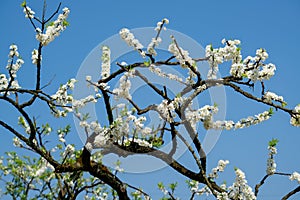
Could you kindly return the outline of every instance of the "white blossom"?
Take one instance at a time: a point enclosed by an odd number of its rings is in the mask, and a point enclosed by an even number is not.
[[[34,18],[34,16],[35,12],[28,6],[26,6],[28,5],[24,6],[23,12],[24,12],[26,18]]]
[[[270,102],[275,101],[279,102],[284,103],[283,97],[276,94],[272,92],[268,91],[263,95],[263,99],[265,102],[272,103]]]
[[[173,54],[180,63],[181,66],[185,68],[188,66],[194,67],[196,63],[195,62],[189,55],[189,52],[176,45],[176,42],[174,36],[171,36],[172,42],[169,46],[168,51]]]
[[[145,52],[142,50],[143,46],[134,36],[129,30],[130,29],[124,28],[122,29],[121,29],[119,33],[121,37],[128,45],[129,46],[133,47],[136,50],[140,53],[142,57],[145,57]]]
[[[300,126],[300,104],[298,104],[294,109],[293,111],[297,114],[293,114],[290,121],[291,125],[296,126]]]
[[[230,200],[231,199],[236,199],[251,200],[255,200],[256,198],[256,197],[253,192],[251,187],[247,185],[247,181],[245,175],[243,171],[239,169],[236,169],[235,171],[236,177],[235,181],[232,186],[229,187],[229,192],[228,192]]]
[[[102,63],[101,67],[102,67],[101,75],[102,79],[107,78],[110,74],[110,62],[111,62],[110,58],[110,54],[111,54],[110,50],[108,46],[103,46],[102,49],[102,58],[101,56]]]
[[[274,155],[278,153],[277,152],[276,146],[268,146],[269,152],[269,156],[267,162],[267,169],[266,171],[268,175],[270,174],[274,174],[276,171],[276,164],[274,159]]]
[[[131,80],[130,82],[129,78],[132,77],[134,72],[126,72],[120,79],[119,81],[120,83],[119,87],[114,89],[113,92],[115,95],[115,99],[117,99],[117,100],[121,98],[127,99],[131,99],[131,95],[129,91],[130,91],[131,85]]]
[[[68,24],[66,20],[70,12],[71,11],[67,8],[63,8],[63,13],[58,15],[58,18],[53,22],[49,24],[46,28],[46,29],[45,33],[42,33],[42,31],[40,28],[36,28],[36,39],[41,42],[42,45],[45,46],[49,44],[51,42],[57,37],[59,36],[61,32],[65,30]]]
[[[227,160],[219,160],[218,162],[218,166],[212,169],[212,171],[208,176],[211,178],[217,178],[218,176],[218,172],[223,172],[227,164],[229,164],[229,161]]]
[[[294,172],[290,175],[289,179],[292,181],[295,180],[300,184],[300,174],[298,172]]]
[[[38,50],[34,49],[32,52],[32,58],[31,56],[32,62],[32,63],[36,65],[38,61]],[[40,60],[42,60],[42,56],[40,54]]]

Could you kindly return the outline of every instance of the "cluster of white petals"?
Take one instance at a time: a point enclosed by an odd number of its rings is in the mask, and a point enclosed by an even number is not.
[[[231,185],[228,189],[229,191],[228,193],[229,199],[233,199],[238,200],[238,199],[249,200],[255,200],[256,198],[256,197],[251,187],[247,185],[247,181],[245,175],[243,171],[239,169],[236,169],[235,171],[236,177],[235,181],[232,186]]]
[[[296,126],[300,126],[300,104],[298,104],[294,109],[293,111],[297,114],[293,114],[290,121],[291,125]]]
[[[71,79],[65,84],[60,86],[57,92],[53,95],[50,97],[54,100],[60,105],[64,106],[73,102],[73,97],[70,93],[69,95],[68,93],[69,88],[70,90],[74,89],[74,85],[76,81],[75,79]]]
[[[171,80],[177,81],[178,82],[183,83],[183,82],[182,78],[181,78],[176,75],[171,73],[167,73],[163,72],[161,68],[154,66],[156,65],[151,64],[148,69],[153,73],[163,78],[167,78]]]
[[[28,6],[26,6],[28,5],[24,6],[23,12],[24,12],[26,18],[34,18],[34,16],[35,12]]]
[[[218,172],[223,172],[227,164],[229,164],[229,161],[227,160],[219,160],[218,162],[218,166],[212,169],[211,173],[208,175],[210,178],[214,178],[214,179],[218,177]]]
[[[128,141],[132,140],[130,133],[131,130],[134,130],[134,137],[135,135],[134,141],[136,142],[138,141],[136,137],[141,136],[139,137],[144,139],[143,140],[149,136],[151,136],[152,132],[153,132],[151,128],[144,126],[144,124],[147,120],[145,116],[140,116],[138,117],[134,115],[136,109],[128,110],[125,104],[118,104],[118,106],[117,107],[121,109],[119,116],[116,118],[111,128],[113,130],[111,130],[115,138],[120,141],[121,144],[123,142],[119,140],[125,137]],[[143,141],[147,143],[149,142],[145,141]]]
[[[185,50],[178,46],[175,40],[174,36],[171,36],[172,42],[169,46],[168,49],[169,52],[173,54],[178,61],[179,61],[181,66],[185,68],[188,66],[195,66],[196,63],[195,62],[189,55],[189,52],[186,50]]]
[[[110,74],[110,67],[111,63],[110,63],[111,61],[110,56],[111,52],[108,46],[103,46],[102,49],[102,56],[101,58],[102,62],[101,69],[102,67],[101,75],[102,79],[107,78]]]
[[[261,48],[256,51],[256,56],[253,57],[249,56],[243,60],[241,55],[240,42],[239,40],[227,40],[223,39],[222,42],[226,47],[214,48],[213,49],[212,45],[206,45],[206,56],[209,60],[208,61],[210,65],[210,69],[208,74],[208,78],[215,79],[218,71],[218,65],[226,61],[232,61],[231,66],[230,73],[233,77],[240,78],[247,78],[253,81],[253,82],[257,81],[261,81],[270,79],[275,73],[276,68],[274,64],[271,63],[267,64],[262,63],[268,58],[268,54],[265,50]]]
[[[263,95],[263,100],[266,102],[271,103],[272,101],[276,101],[281,103],[285,103],[282,96],[280,96],[272,92],[268,91]]]
[[[277,154],[277,150],[276,146],[268,146],[269,153],[268,154],[269,156],[267,160],[267,169],[266,171],[268,175],[274,174],[276,171],[276,164],[274,159],[274,155]]]
[[[300,174],[298,172],[294,172],[290,175],[289,179],[292,181],[295,180],[300,184]]]
[[[174,110],[175,110],[175,106],[174,106],[173,102],[167,102],[169,101],[165,99],[158,105],[157,105],[156,109],[160,116],[160,118],[161,118],[169,122],[174,122],[173,117],[175,117]]]
[[[132,98],[130,92],[131,84],[130,77],[134,77],[134,70],[130,70],[129,72],[124,73],[124,75],[120,78],[119,83],[119,87],[112,90],[115,95],[115,99],[117,99],[117,100],[121,98],[126,99],[130,99]]]
[[[18,50],[18,48],[14,43],[12,46],[11,44],[9,48],[10,50],[9,54],[8,57],[9,57],[7,67],[6,65],[6,69],[10,72],[10,75],[14,78],[16,78],[16,74],[17,72],[24,63],[24,62],[20,57]],[[17,59],[14,64],[13,59],[15,57],[17,57]]]
[[[246,118],[240,119],[240,120],[236,122],[230,121],[232,120],[226,121],[228,120],[220,121],[218,120],[214,122],[212,121],[208,121],[207,124],[206,128],[209,129],[224,130],[239,129],[253,125],[255,125],[271,118],[272,112],[270,111],[265,111],[263,112],[258,114],[254,116],[250,116]]]
[[[67,116],[68,113],[73,112],[76,116],[80,116],[79,110],[77,109],[84,107],[86,104],[91,102],[96,103],[97,99],[101,97],[101,95],[97,93],[95,96],[91,95],[89,95],[83,98],[78,100],[73,98],[73,97],[69,92],[74,89],[75,83],[78,81],[74,79],[70,79],[66,84],[60,86],[56,93],[55,94],[51,96],[53,102],[52,109],[52,114],[56,117],[63,117]],[[58,107],[60,107],[63,109],[58,109]]]
[[[32,58],[31,56],[32,62],[33,64],[37,65],[38,61],[38,56],[39,58],[38,51],[39,50],[34,49],[32,52]],[[40,60],[42,60],[42,55],[40,55]]]
[[[233,60],[232,61],[233,64],[238,63],[241,61],[240,48],[237,46],[241,44],[239,40],[227,40],[223,39],[222,42],[226,46],[220,48],[214,49],[211,45],[207,45],[206,48],[206,57],[208,58],[208,62],[210,66],[210,69],[208,73],[208,77],[209,79],[213,79],[217,78],[217,74],[220,68],[217,66],[225,61]]]
[[[142,50],[143,46],[134,36],[129,30],[130,29],[124,28],[120,30],[119,34],[124,41],[130,46],[132,47],[140,53],[142,57],[145,57],[146,53]]]
[[[5,74],[0,74],[0,90],[2,90],[7,89],[8,85],[8,80]],[[0,92],[0,94],[3,94],[5,92]]]
[[[71,11],[67,8],[63,8],[63,13],[58,15],[58,18],[53,22],[49,24],[46,28],[46,29],[45,33],[42,33],[42,31],[40,28],[36,28],[36,39],[41,42],[42,45],[45,46],[49,44],[51,42],[58,36],[59,36],[61,32],[65,30],[68,24],[68,23],[66,20],[70,12]]]
[[[18,137],[14,137],[13,140],[13,145],[16,147],[22,147],[23,145],[21,141]]]
[[[16,79],[18,70],[19,70],[24,63],[24,62],[20,57],[18,50],[18,47],[14,44],[9,46],[9,53],[8,57],[9,57],[7,66],[6,67],[9,73],[9,78],[7,78],[5,74],[0,74],[0,90],[3,90],[8,89],[9,86],[12,89],[16,89],[20,88],[20,87],[17,80]],[[2,94],[6,92],[4,91],[2,92],[0,92],[0,94]],[[18,59],[14,60],[15,56]],[[11,93],[7,92],[8,95]]]
[[[130,139],[127,138],[123,141],[125,145],[128,145],[132,143],[130,142],[134,142],[136,143],[140,146],[146,147],[150,147],[151,148],[152,146],[153,145],[146,140],[138,138]]]
[[[148,46],[147,48],[147,52],[151,55],[156,56],[157,54],[156,50],[155,52],[155,47],[157,47],[162,40],[157,34],[157,37],[151,39],[151,41]],[[155,30],[156,32],[157,30],[158,34],[160,33],[162,29],[166,30],[166,28],[162,26],[165,24],[168,24],[169,22],[169,20],[165,18],[163,20],[158,22],[156,27]]]
[[[69,155],[73,156],[73,155],[75,151],[75,149],[74,145],[68,144],[65,148],[64,152],[63,152],[62,156],[65,157]]]
[[[215,106],[206,105],[201,108],[196,110],[192,110],[190,109],[186,111],[186,117],[187,119],[191,124],[195,131],[196,129],[196,124],[200,121],[202,121],[205,128],[208,129],[211,127],[213,114],[217,113],[218,112],[218,108]]]

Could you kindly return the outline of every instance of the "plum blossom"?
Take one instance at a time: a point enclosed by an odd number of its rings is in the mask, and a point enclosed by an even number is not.
[[[298,104],[294,109],[293,111],[296,113],[292,115],[290,121],[291,125],[296,126],[300,126],[300,104]]]
[[[25,15],[26,18],[34,18],[34,15],[35,13],[29,6],[25,5],[23,11]]]
[[[32,62],[32,63],[36,65],[38,63],[38,59],[39,55],[38,54],[38,50],[34,49],[32,52],[32,58],[31,56]],[[40,60],[42,60],[42,56],[40,54]]]
[[[124,28],[122,29],[121,29],[119,33],[121,37],[128,45],[129,46],[133,47],[133,48],[139,52],[142,57],[145,57],[146,55],[146,53],[142,50],[143,46],[134,36],[129,30],[130,29]]]
[[[276,172],[276,164],[274,159],[274,155],[277,154],[277,150],[276,146],[269,146],[271,145],[268,146],[269,154],[268,153],[269,157],[267,161],[267,169],[266,171],[268,175],[273,174]]]
[[[134,71],[135,70],[131,70],[131,71],[125,73],[120,79],[120,83],[119,87],[114,89],[113,92],[115,95],[115,99],[117,99],[117,100],[121,98],[127,99],[131,99],[131,95],[129,91],[130,91],[131,85],[131,81],[128,79],[131,77],[133,77]]]
[[[228,195],[230,199],[238,199],[251,200],[255,200],[256,198],[256,197],[253,192],[251,187],[247,185],[247,181],[245,175],[243,171],[239,169],[236,169],[235,171],[236,177],[235,181],[232,186],[231,186],[227,189],[229,189]]]
[[[269,119],[272,115],[272,110],[268,110],[270,111],[265,111],[254,116],[249,116],[246,118],[240,119],[240,120],[236,122],[230,121],[232,120],[226,121],[228,120],[220,121],[218,120],[214,122],[210,121],[211,122],[206,124],[208,125],[207,128],[209,129],[224,130],[239,129],[253,125],[255,125]]]
[[[40,28],[36,28],[36,39],[41,42],[42,45],[45,46],[49,44],[51,42],[58,36],[59,36],[61,32],[65,30],[68,25],[68,23],[66,20],[70,12],[70,11],[67,7],[63,8],[63,13],[58,15],[58,17],[55,21],[50,23],[46,28],[46,29],[45,33],[42,33],[42,31]]]
[[[102,68],[101,75],[102,79],[107,78],[110,74],[110,54],[111,54],[110,50],[108,46],[103,46],[102,49],[102,56],[101,58],[102,62],[102,66],[101,64]]]
[[[298,172],[294,172],[290,175],[289,179],[292,181],[295,180],[300,184],[300,174]]]
[[[172,42],[169,46],[168,51],[173,54],[180,63],[181,66],[185,68],[188,66],[194,66],[196,64],[194,60],[189,56],[189,52],[185,50],[178,46],[176,41],[174,37],[175,36],[171,36]]]
[[[218,162],[218,166],[212,169],[212,171],[208,176],[211,178],[217,178],[218,176],[218,172],[223,172],[227,164],[229,164],[229,161],[227,160],[219,160]]]
[[[155,52],[155,47],[157,47],[162,40],[159,36],[159,34],[163,28],[165,31],[165,27],[163,27],[164,24],[168,24],[169,22],[169,20],[165,18],[163,20],[157,23],[157,25],[155,29],[158,33],[156,37],[151,39],[151,41],[148,46],[147,48],[147,52],[151,55],[156,56],[157,54],[156,50]]]

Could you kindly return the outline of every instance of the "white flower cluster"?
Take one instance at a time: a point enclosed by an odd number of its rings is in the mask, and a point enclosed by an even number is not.
[[[35,174],[32,176],[37,177],[39,177],[44,173],[49,170],[52,171],[56,170],[55,169],[48,161],[43,158],[41,158],[41,161],[38,166],[36,171],[32,172]],[[51,176],[47,178],[50,179],[54,174],[52,175],[49,175]]]
[[[77,100],[73,99],[72,104],[72,109],[75,110],[79,108],[80,108],[84,107],[87,103],[91,102],[96,103],[97,101],[97,99],[92,95],[88,95],[88,96],[83,98],[79,100]]]
[[[269,156],[267,162],[267,169],[266,171],[268,175],[274,174],[276,171],[276,164],[274,159],[274,155],[277,154],[277,150],[276,146],[268,146],[269,153],[268,154]]]
[[[244,59],[242,63],[242,67],[239,70],[238,74],[248,78],[252,80],[254,82],[258,80],[258,81],[269,80],[275,73],[276,68],[274,64],[271,63],[267,64],[263,64],[262,61],[265,61],[268,57],[268,56],[267,52],[263,49],[258,49],[256,52],[256,56],[254,57],[249,56]],[[238,76],[236,77],[240,77],[242,76]]]
[[[26,18],[34,18],[34,16],[35,12],[29,7],[27,5],[25,6],[24,7],[23,11],[24,13]]]
[[[253,192],[251,187],[247,185],[247,181],[245,175],[243,171],[239,169],[236,169],[235,171],[236,177],[235,181],[232,186],[231,186],[227,189],[229,189],[228,195],[230,199],[236,199],[251,200],[255,200],[256,198],[256,197]]]
[[[290,121],[291,125],[296,126],[300,126],[300,104],[298,104],[294,109],[295,110],[292,110],[298,114],[295,114],[292,116]]]
[[[8,57],[9,57],[7,66],[6,67],[7,70],[9,71],[10,77],[8,80],[5,75],[6,74],[0,74],[0,90],[8,88],[9,82],[11,82],[10,88],[16,89],[20,88],[20,87],[17,80],[14,79],[18,76],[16,74],[21,67],[24,63],[24,62],[20,57],[17,46],[13,44],[14,45],[10,45],[9,49],[10,49]],[[13,62],[14,57],[17,57],[17,61]],[[11,81],[11,79],[13,79],[12,82]]]
[[[215,78],[218,71],[218,65],[226,61],[232,60],[231,66],[230,73],[233,77],[241,78],[245,77],[250,79],[254,82],[257,81],[261,81],[270,79],[275,73],[276,68],[274,64],[271,63],[267,64],[262,63],[268,58],[268,54],[265,50],[261,48],[256,51],[256,56],[254,57],[249,56],[242,60],[241,51],[239,46],[241,41],[237,40],[227,40],[223,39],[222,42],[226,46],[224,47],[214,49],[211,44],[206,46],[206,55],[209,59],[210,69],[208,74],[208,78]]]
[[[34,65],[37,65],[38,61],[38,55],[39,57],[38,52],[38,50],[34,49],[32,52],[32,58],[31,56],[32,62]],[[40,60],[42,60],[42,55],[40,55]]]
[[[218,112],[218,108],[215,106],[206,105],[201,108],[197,110],[192,110],[190,109],[186,111],[186,117],[187,119],[191,124],[195,131],[196,129],[196,124],[200,121],[204,122],[203,123],[204,128],[209,129],[211,126],[213,113],[214,114]]]
[[[223,172],[227,164],[229,164],[229,161],[227,160],[219,160],[218,162],[218,166],[212,169],[212,172],[208,175],[210,178],[214,178],[214,179],[218,177],[218,172]]]
[[[131,86],[131,81],[129,79],[130,77],[134,77],[134,70],[130,70],[129,72],[124,73],[124,75],[119,79],[120,84],[118,88],[113,89],[113,93],[115,94],[115,99],[117,99],[117,100],[121,98],[127,99],[131,99],[132,98],[130,92],[129,93]]]
[[[218,120],[214,122],[207,123],[208,130],[209,129],[224,130],[239,129],[253,125],[255,125],[269,119],[271,117],[272,113],[273,112],[267,111],[262,112],[264,113],[260,113],[254,116],[255,117],[251,116],[242,119],[237,122],[236,123],[230,120],[228,121],[220,121]]]
[[[74,145],[68,144],[65,148],[64,153],[63,151],[62,157],[71,156],[69,155],[74,156],[76,155],[74,153],[75,151]]]
[[[121,37],[128,45],[132,47],[140,53],[142,57],[145,57],[146,53],[142,50],[143,46],[134,36],[129,30],[130,29],[124,28],[122,29],[121,29],[119,33]]]
[[[155,47],[157,47],[162,40],[160,37],[155,37],[157,38],[152,38],[152,39],[147,48],[147,52],[151,55],[156,56],[157,54],[156,50],[155,52]],[[165,24],[168,24],[169,22],[169,20],[165,18],[163,20],[158,22],[157,27],[156,26],[155,31],[157,31],[159,34],[162,29],[166,30],[166,28],[162,26]]]
[[[169,101],[165,99],[158,105],[157,105],[156,109],[160,116],[160,118],[162,118],[167,121],[169,122],[173,122],[173,117],[175,117],[174,110],[175,110],[175,106],[174,106],[173,102],[167,102]]]
[[[300,174],[298,172],[294,172],[290,175],[289,179],[292,181],[295,180],[300,184]]]
[[[14,137],[13,140],[13,145],[16,147],[23,147],[23,145],[21,141],[18,137]]]
[[[72,90],[74,89],[74,85],[76,82],[76,80],[75,79],[71,79],[65,84],[60,86],[57,92],[53,95],[50,97],[54,100],[60,105],[62,105],[64,106],[73,102],[73,98],[72,95],[68,94],[68,91],[69,89]]]
[[[122,109],[120,113],[111,127],[112,133],[114,137],[118,140],[119,140],[119,143],[122,143],[121,139],[123,139],[123,137],[127,138],[126,141],[128,141],[132,140],[130,133],[131,129],[135,131],[131,134],[135,136],[134,140],[136,143],[143,144],[142,146],[150,146],[150,144],[145,140],[144,139],[150,136],[151,136],[152,132],[153,132],[151,128],[147,127],[144,126],[144,122],[146,121],[146,117],[144,116],[140,116],[138,117],[134,115],[135,110],[128,110],[125,104],[118,104],[118,107]],[[141,139],[136,139],[139,137],[139,133]]]
[[[102,79],[107,78],[110,74],[110,70],[111,60],[110,58],[111,52],[108,46],[103,46],[102,49],[102,58],[101,56],[102,63],[101,67],[102,67],[101,75]]]
[[[178,77],[177,75],[170,73],[168,73],[168,74],[162,71],[161,68],[154,66],[156,65],[151,64],[148,69],[153,73],[157,75],[158,76],[165,78],[169,78],[167,79],[173,80],[178,82],[183,83],[183,82],[182,78]]]
[[[187,183],[191,193],[195,193],[197,195],[201,195],[205,194],[209,195],[212,194],[210,190],[207,186],[205,186],[200,189],[199,188],[199,182],[194,180],[188,180]]]
[[[241,44],[239,40],[227,40],[223,39],[222,42],[225,46],[226,47],[215,49],[211,46],[213,45],[207,45],[206,48],[206,57],[210,58],[209,59],[208,62],[210,66],[210,69],[208,73],[208,77],[209,79],[213,79],[217,78],[217,73],[219,70],[218,65],[226,61],[232,60],[233,64],[238,63],[241,61],[240,48],[237,46]]]
[[[124,144],[127,145],[131,144],[132,140],[133,141],[139,145],[140,146],[146,147],[150,147],[151,149],[152,145],[152,144],[147,141],[143,139],[138,138],[134,138],[134,140],[126,138],[124,141]]]
[[[104,147],[109,139],[109,128],[101,127],[101,126],[97,121],[93,121],[90,123],[89,123],[86,121],[80,121],[80,126],[84,128],[88,133],[92,133],[97,135],[96,136],[94,139],[93,144],[89,143],[86,144],[86,148],[90,150],[92,150],[93,147],[97,148],[101,148]]]
[[[55,39],[55,37],[57,37],[59,36],[61,32],[65,30],[68,24],[68,23],[66,20],[70,12],[70,10],[69,9],[65,7],[63,10],[63,13],[58,15],[58,18],[53,22],[49,24],[46,28],[46,29],[45,33],[42,33],[42,31],[40,28],[36,28],[36,33],[37,31],[36,38],[39,42],[40,41],[43,46],[45,46],[47,45]]]
[[[68,113],[73,111],[71,107],[71,106],[74,101],[78,104],[77,101],[74,100],[72,95],[70,94],[68,94],[68,90],[73,90],[75,85],[74,85],[76,81],[75,79],[71,79],[65,84],[60,86],[58,90],[55,94],[51,96],[52,100],[56,102],[56,105],[58,105],[62,107],[64,109],[62,110],[57,109],[54,105],[52,108],[53,112],[51,113],[56,117],[66,117]]]
[[[7,89],[8,85],[8,79],[7,79],[5,74],[0,74],[0,90],[4,90]],[[5,92],[0,92],[0,94],[3,94]]]
[[[271,103],[272,101],[276,101],[281,103],[285,103],[282,96],[280,96],[272,92],[267,91],[263,96],[263,100],[266,102]]]
[[[196,63],[195,62],[189,55],[189,52],[185,50],[180,47],[177,46],[176,43],[174,36],[171,36],[172,42],[169,46],[168,49],[169,52],[173,54],[180,63],[180,65],[184,68],[186,68],[188,66],[195,66]]]

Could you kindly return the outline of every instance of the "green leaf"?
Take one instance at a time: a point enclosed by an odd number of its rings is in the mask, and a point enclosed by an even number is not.
[[[210,46],[210,50],[213,51],[213,48],[211,43]]]
[[[63,21],[63,26],[69,26],[70,25],[68,21],[66,20]]]
[[[164,189],[165,187],[163,183],[161,182],[158,183],[158,188],[160,189]]]
[[[149,59],[148,61],[144,61],[144,65],[147,67],[149,67],[151,62]]]
[[[274,113],[273,109],[274,108],[270,107],[269,112],[270,115],[273,115]]]
[[[26,0],[24,0],[21,4],[20,6],[22,7],[26,7]]]
[[[274,139],[274,138],[270,141],[269,141],[268,145],[272,147],[274,147],[278,144],[279,140],[278,139]]]
[[[281,105],[282,107],[286,107],[287,106],[287,102],[282,102]]]

